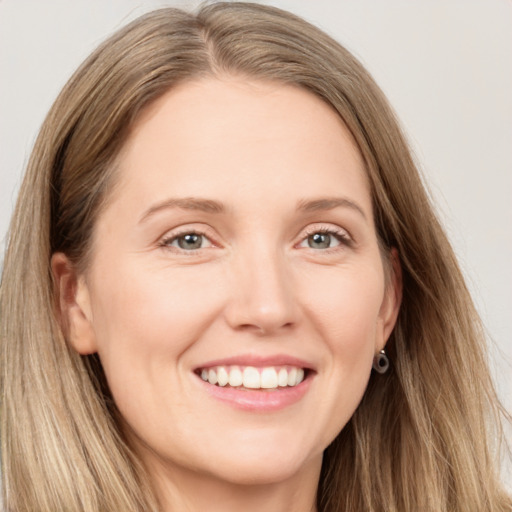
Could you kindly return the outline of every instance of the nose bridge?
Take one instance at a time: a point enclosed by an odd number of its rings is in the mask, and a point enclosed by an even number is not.
[[[267,242],[243,251],[237,254],[235,263],[232,268],[232,291],[228,308],[228,322],[235,328],[251,329],[261,334],[270,333],[285,327],[293,325],[297,319],[297,306],[293,289],[293,276],[285,255],[276,247]]]

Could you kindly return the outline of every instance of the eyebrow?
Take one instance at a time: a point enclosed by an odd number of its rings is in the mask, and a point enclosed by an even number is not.
[[[331,210],[340,207],[352,209],[357,212],[367,221],[367,217],[362,207],[355,202],[347,198],[339,197],[331,197],[329,198],[322,198],[310,200],[302,200],[298,202],[297,210],[307,212],[313,212]]]
[[[223,213],[227,210],[224,205],[217,201],[209,199],[193,197],[187,197],[185,198],[170,198],[158,203],[147,210],[142,216],[139,222],[144,222],[157,213],[164,210],[177,208],[187,210],[191,210],[217,214]],[[297,210],[304,212],[313,212],[331,210],[340,207],[348,208],[358,212],[366,221],[367,217],[363,209],[356,203],[346,198],[334,197],[322,198],[307,200],[300,200],[297,204]]]
[[[191,210],[200,211],[208,213],[223,213],[225,209],[224,205],[218,201],[207,199],[191,197],[184,198],[170,198],[158,203],[147,210],[142,216],[139,222],[144,222],[157,213],[164,210],[176,208],[187,210]]]

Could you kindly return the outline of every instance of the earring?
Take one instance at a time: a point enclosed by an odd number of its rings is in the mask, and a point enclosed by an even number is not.
[[[373,368],[377,373],[383,374],[387,372],[390,366],[390,361],[384,350],[382,350],[374,356],[373,363]]]

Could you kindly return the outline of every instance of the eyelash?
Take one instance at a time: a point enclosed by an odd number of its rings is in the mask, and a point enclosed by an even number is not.
[[[158,246],[164,249],[187,254],[192,256],[203,249],[214,247],[218,247],[214,241],[212,235],[208,233],[208,230],[204,230],[192,228],[193,229],[184,229],[178,232],[163,237],[159,243]],[[350,235],[344,229],[331,226],[311,226],[306,229],[299,242],[295,247],[307,241],[310,236],[318,234],[332,236],[340,243],[337,246],[320,249],[316,249],[311,247],[303,247],[316,252],[329,253],[340,250],[340,246],[351,247],[354,242]],[[209,241],[211,247],[201,247],[197,249],[192,249],[188,250],[170,245],[175,242],[181,237],[187,236],[185,235],[195,235],[203,238]]]
[[[331,226],[312,226],[307,228],[299,243],[301,244],[307,241],[309,237],[316,234],[329,235],[334,237],[339,242],[339,246],[332,247],[321,249],[306,247],[305,248],[318,252],[328,253],[340,250],[340,246],[348,247],[352,247],[354,242],[350,235],[343,228]]]
[[[216,245],[212,240],[213,237],[205,230],[197,229],[191,228],[193,229],[184,229],[178,232],[165,236],[161,240],[158,245],[164,249],[174,251],[191,255],[195,254],[202,249],[204,249],[203,247],[196,249],[192,249],[188,250],[181,248],[172,246],[171,244],[176,241],[180,238],[189,235],[194,235],[205,238],[210,242],[211,246],[215,247]]]

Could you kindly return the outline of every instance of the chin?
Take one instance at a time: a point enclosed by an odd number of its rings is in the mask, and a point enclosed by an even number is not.
[[[230,468],[225,467],[219,472],[220,467],[215,468],[215,472],[212,476],[234,485],[247,486],[259,486],[277,484],[285,482],[305,470],[305,465],[293,465],[283,464],[281,461],[276,460],[272,461],[265,461],[265,463],[260,462],[253,465],[248,464],[234,465]]]
[[[218,478],[236,485],[267,485],[281,483],[311,468],[320,468],[322,460],[322,453],[315,456],[306,458],[303,450],[293,453],[286,451],[286,446],[281,446],[280,449],[266,450],[259,450],[255,447],[251,450],[232,450],[231,453],[235,453],[235,458],[229,457],[214,456],[216,462],[209,472]]]

